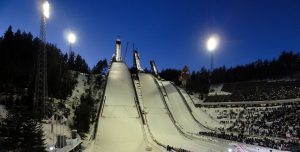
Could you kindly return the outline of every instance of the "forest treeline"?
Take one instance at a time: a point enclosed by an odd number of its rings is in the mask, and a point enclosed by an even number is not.
[[[39,50],[39,46],[42,42],[37,38],[33,37],[31,33],[22,32],[18,29],[15,33],[10,25],[4,35],[4,36],[0,38],[0,92],[22,92],[24,88],[28,88],[30,96],[34,96],[33,95],[35,80],[37,60]],[[51,43],[46,43],[47,54],[48,82],[49,96],[59,98],[65,99],[71,92],[76,82],[72,76],[70,70],[78,71],[84,73],[101,73],[105,72],[105,68],[107,69],[107,60],[101,60],[91,70],[85,60],[78,53],[77,55],[73,52],[69,52],[63,54],[61,50]]]
[[[295,52],[291,51],[283,51],[278,58],[274,58],[270,60],[259,60],[243,65],[239,65],[234,67],[226,68],[225,66],[219,67],[214,69],[211,76],[211,84],[225,83],[229,83],[247,81],[256,81],[270,79],[280,79],[287,78],[300,79],[300,53]],[[208,85],[210,77],[210,71],[204,67],[199,70],[190,72],[190,75],[187,84],[187,90],[195,92],[208,93]],[[176,84],[180,84],[179,78],[182,70],[176,69],[165,69],[161,71],[160,76],[165,79],[171,81],[175,82]]]
[[[35,80],[38,54],[40,50],[39,49],[43,42],[38,38],[34,37],[31,33],[23,32],[18,29],[15,33],[10,25],[2,37],[0,35],[0,96],[8,94],[17,94],[23,97],[18,101],[14,102],[12,98],[7,99],[10,101],[5,101],[5,106],[8,113],[6,118],[0,121],[0,151],[45,151],[44,135],[42,130],[42,126],[40,114],[32,112],[32,105],[35,87]],[[106,74],[108,65],[106,59],[100,60],[91,70],[89,67],[84,58],[80,55],[73,52],[64,53],[54,45],[50,43],[46,43],[47,57],[47,61],[48,93],[51,98],[65,99],[71,94],[76,82],[76,74],[71,71],[76,71],[84,73],[102,74]],[[81,98],[81,102],[80,106],[76,108],[75,117],[77,121],[89,121],[92,114],[87,115],[85,110],[92,109],[94,101],[88,93],[89,96]],[[75,123],[74,128],[78,128],[80,133],[90,129],[85,126],[81,126]],[[101,81],[101,76],[98,77]]]

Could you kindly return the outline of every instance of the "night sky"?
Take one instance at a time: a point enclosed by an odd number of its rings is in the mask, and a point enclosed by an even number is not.
[[[132,64],[132,43],[138,48],[141,58],[143,67],[149,67],[149,60],[154,59],[159,69],[166,68],[182,68],[185,64],[189,65],[192,69],[198,69],[203,66],[209,67],[210,61],[209,54],[206,50],[205,45],[205,41],[210,34],[217,34],[220,38],[220,47],[215,51],[216,66],[220,66],[224,65],[228,67],[248,63],[257,59],[270,59],[279,55],[281,51],[286,50],[300,51],[300,0],[208,0],[204,1],[200,0],[49,0],[52,12],[47,24],[47,41],[57,45],[64,53],[69,49],[64,33],[69,30],[74,31],[78,37],[77,43],[73,47],[75,52],[81,54],[87,61],[91,68],[99,59],[110,58],[114,52],[114,45],[116,37],[120,34],[122,42],[122,50],[125,51],[126,43],[129,42],[126,61],[130,67]],[[14,27],[14,32],[18,28],[27,32],[32,32],[34,36],[38,36],[40,23],[39,4],[38,0],[0,0],[0,32],[2,36],[10,24]]]

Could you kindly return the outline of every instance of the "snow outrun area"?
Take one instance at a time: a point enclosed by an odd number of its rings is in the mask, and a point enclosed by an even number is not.
[[[112,65],[108,76],[106,89],[105,94],[105,100],[103,108],[99,118],[99,123],[96,136],[93,147],[87,151],[95,151],[118,152],[122,151],[129,152],[135,152],[146,151],[147,146],[143,132],[142,127],[142,123],[135,104],[135,95],[130,73],[126,64],[122,62],[114,62]]]

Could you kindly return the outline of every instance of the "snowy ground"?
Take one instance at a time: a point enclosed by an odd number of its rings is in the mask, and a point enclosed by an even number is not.
[[[5,119],[8,113],[4,105],[0,105],[0,121],[1,123],[2,119]]]
[[[200,99],[200,94],[198,93],[192,93],[194,94],[190,94],[190,96],[194,105],[195,105],[201,104],[205,101]]]
[[[43,126],[45,141],[47,147],[55,145],[56,141],[56,136],[59,135],[66,135],[68,139],[70,139],[71,131],[69,127],[73,122],[74,113],[75,109],[80,103],[80,97],[85,94],[87,89],[91,89],[92,93],[92,97],[96,100],[99,100],[101,93],[102,89],[95,89],[96,77],[100,75],[90,75],[73,71],[72,73],[74,76],[77,75],[77,83],[74,88],[70,97],[67,97],[67,100],[64,101],[65,103],[66,108],[70,110],[70,114],[65,123],[66,124],[62,124],[61,125],[60,120],[56,120],[55,119],[53,127],[54,125],[53,133],[51,133],[51,125],[49,120],[47,120],[48,124],[43,124]],[[85,147],[90,144],[91,140],[90,142],[91,135],[94,129],[94,124],[90,124],[90,133],[87,133],[82,146]],[[60,100],[58,99],[53,99],[54,104],[57,104]],[[57,114],[61,114],[63,112],[59,111],[58,110]],[[88,77],[90,77],[90,83],[88,83]]]
[[[102,113],[100,114],[98,130],[96,136],[93,146],[86,151],[96,151],[100,150],[102,151],[113,152],[126,151],[131,152],[135,151],[138,152],[142,151],[146,151],[147,147],[147,143],[145,137],[143,133],[143,127],[135,103],[135,96],[132,82],[130,74],[127,67],[125,63],[118,62],[114,62],[110,70],[107,82],[106,90],[105,95],[105,102]]]
[[[168,112],[163,102],[163,100],[155,81],[151,75],[147,74],[139,74],[141,85],[143,97],[143,103],[146,115],[146,118],[150,131],[155,139],[159,142],[165,145],[169,145],[173,146],[177,148],[183,148],[187,150],[196,151],[227,151],[227,148],[231,147],[220,142],[215,142],[209,141],[205,139],[196,139],[190,136],[188,136],[179,131],[172,121]],[[185,114],[180,113],[184,116]],[[187,127],[191,128],[190,126]],[[189,124],[184,124],[187,125]]]
[[[215,84],[210,86],[208,96],[223,95],[232,95],[230,94],[232,93],[223,91],[222,92],[223,84]]]
[[[180,127],[181,128],[187,132],[193,134],[197,134],[201,131],[208,131],[208,130],[196,122],[190,112],[188,107],[185,105],[185,101],[182,98],[173,84],[168,81],[161,81],[160,83],[162,84],[165,89],[168,98],[167,103],[167,104],[172,114],[172,115]]]
[[[194,106],[191,96],[189,96],[185,90],[180,88],[179,89],[183,95],[187,102],[187,103],[191,110],[193,115],[197,121],[201,123],[203,125],[209,128],[214,130],[218,128],[224,126],[220,124],[216,119],[212,117],[207,113],[201,109]]]

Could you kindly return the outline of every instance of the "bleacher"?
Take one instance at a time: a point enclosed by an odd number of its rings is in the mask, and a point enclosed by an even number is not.
[[[231,95],[222,95],[208,96],[205,102],[229,102],[250,101],[261,101],[276,100],[293,99],[300,98],[300,81],[298,80],[290,80],[286,81],[282,80],[283,81],[259,81],[245,82],[229,83],[223,84],[223,86],[222,91],[231,93]]]
[[[206,107],[202,107],[202,110],[204,110],[222,124],[224,125],[223,128],[219,128],[219,132],[202,132],[199,134],[206,135],[231,140],[242,142],[250,144],[256,144],[262,146],[270,147],[278,149],[287,150],[292,150],[291,146],[296,147],[300,146],[300,100],[293,102],[279,104],[247,105],[241,105],[237,107],[237,105],[211,105]]]

